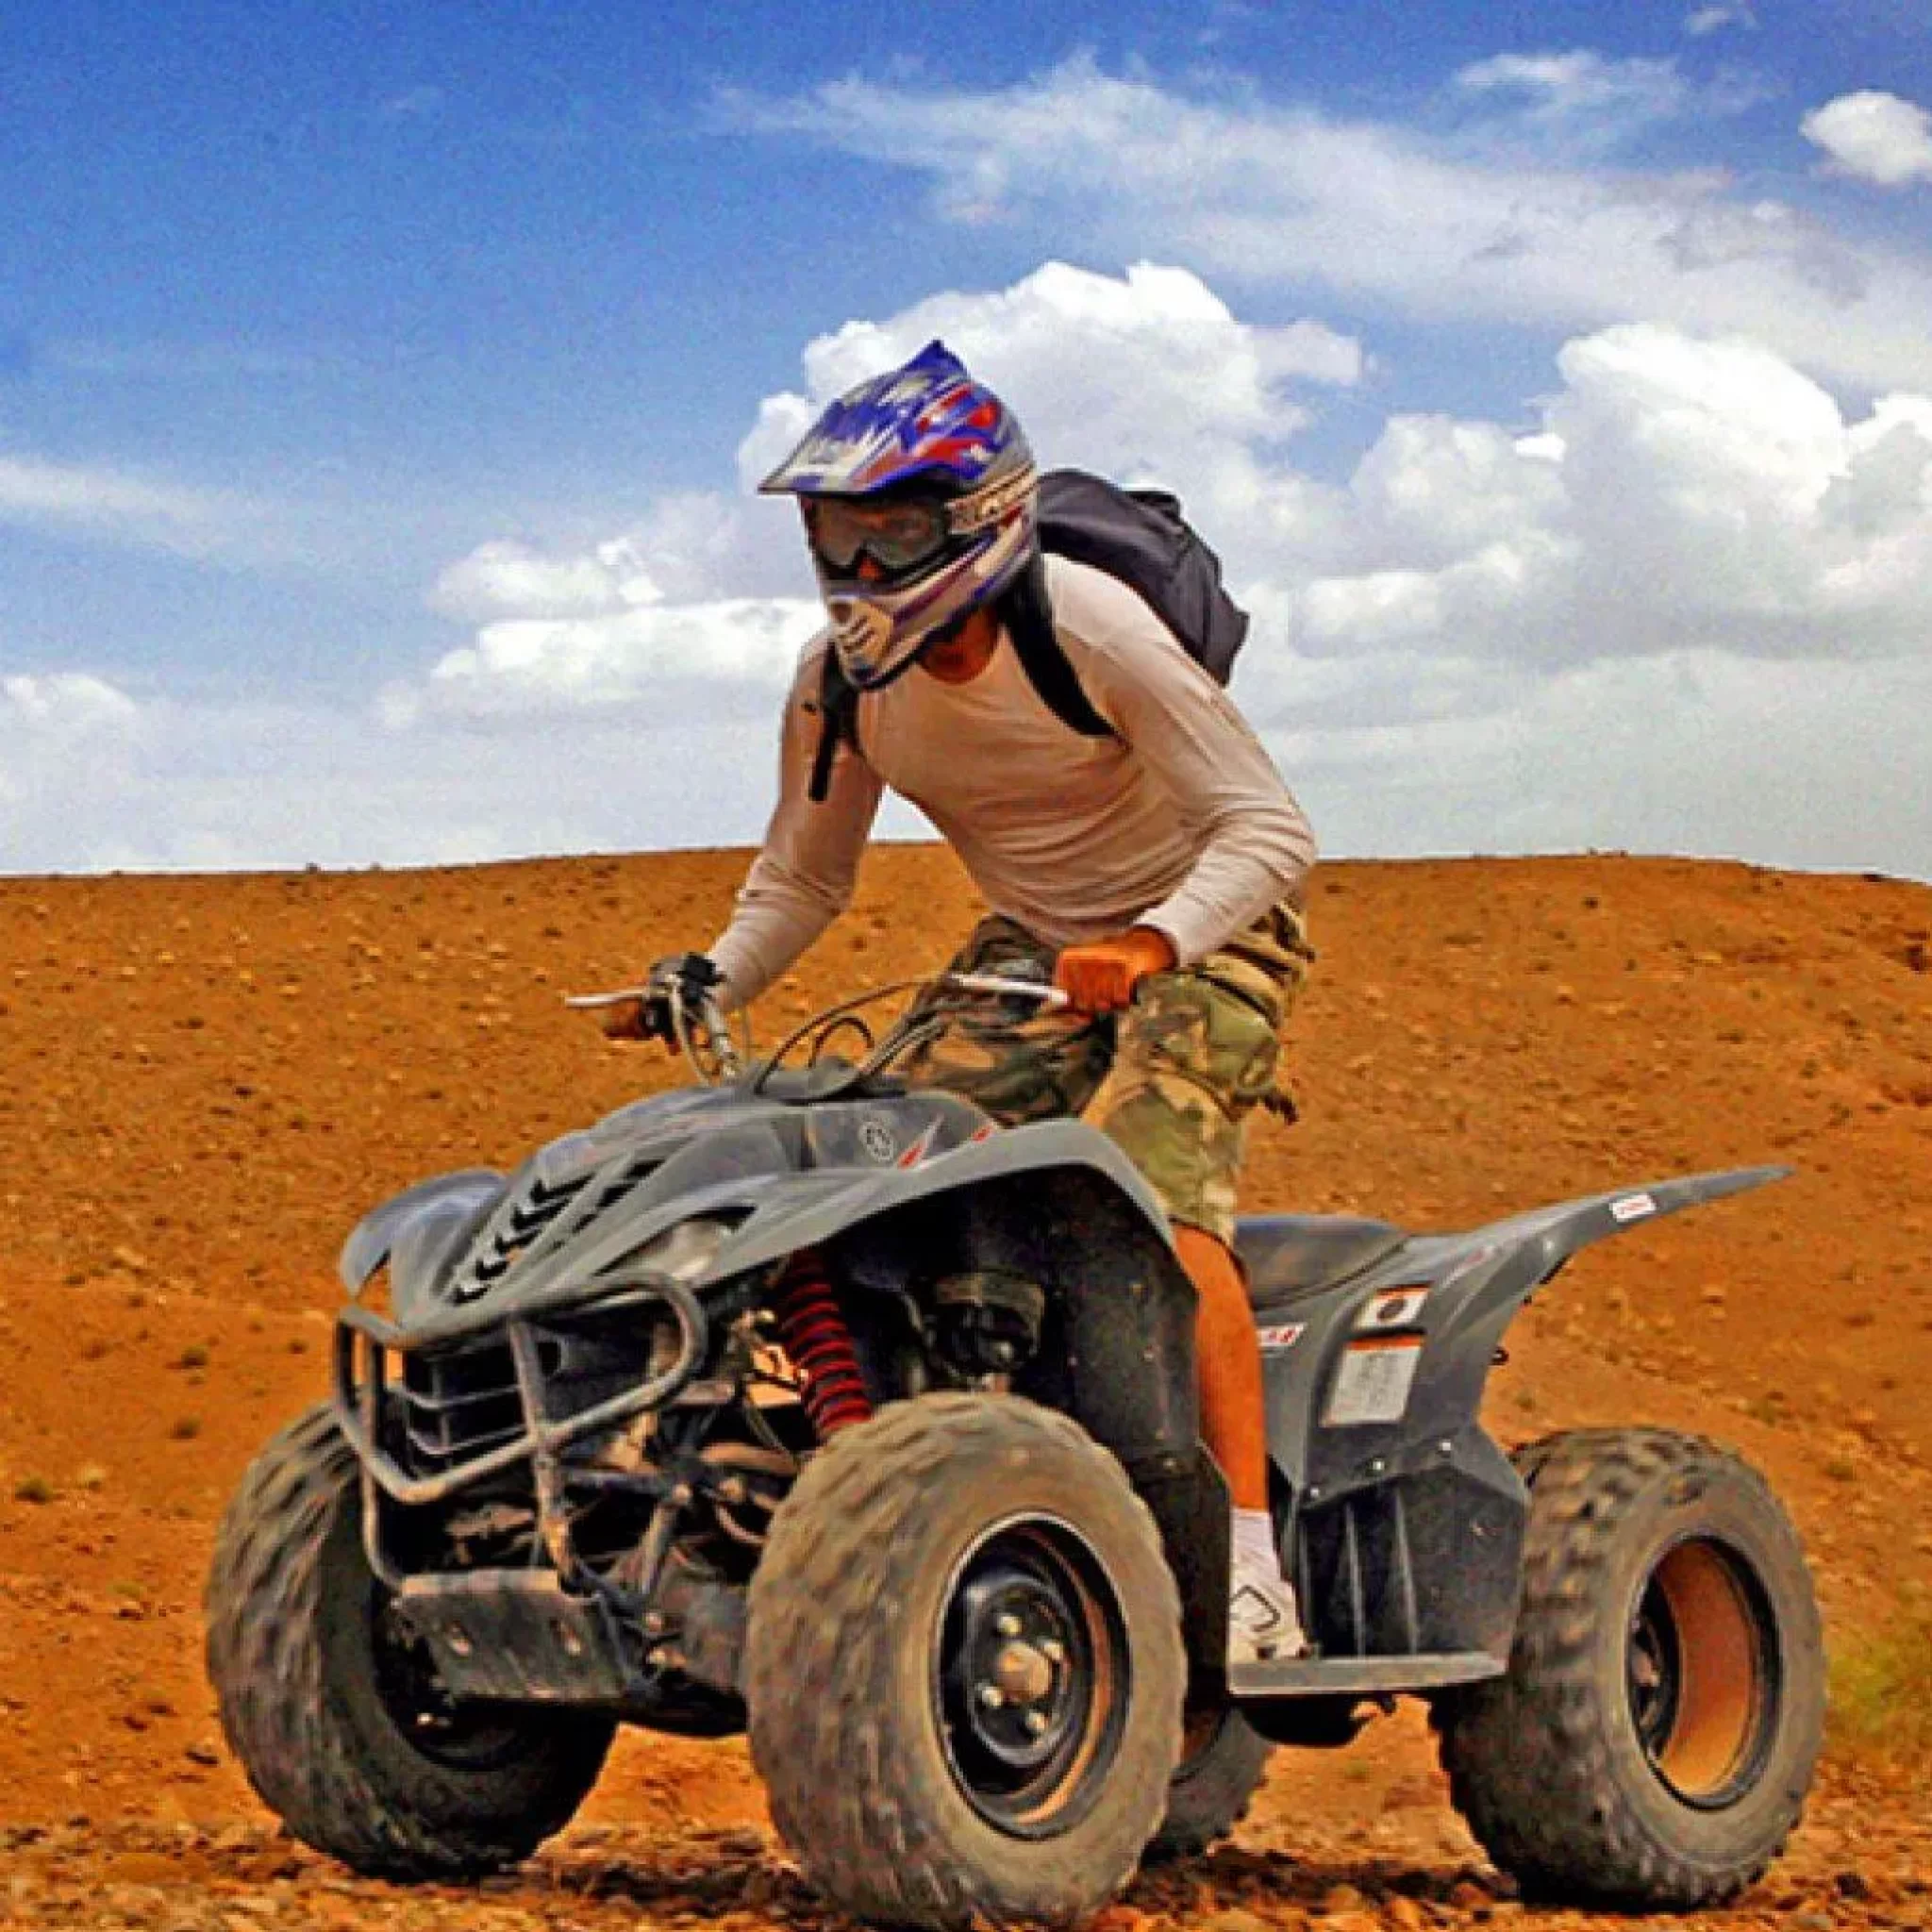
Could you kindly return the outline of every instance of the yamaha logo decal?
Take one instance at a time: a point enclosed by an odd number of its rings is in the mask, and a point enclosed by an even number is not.
[[[1406,1287],[1379,1293],[1374,1296],[1359,1314],[1355,1324],[1357,1331],[1403,1328],[1419,1324],[1429,1297],[1430,1290],[1426,1287]]]

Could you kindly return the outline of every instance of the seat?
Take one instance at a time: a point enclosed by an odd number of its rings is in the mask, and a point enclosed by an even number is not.
[[[1272,1215],[1241,1218],[1237,1224],[1234,1249],[1246,1268],[1250,1299],[1257,1310],[1274,1308],[1350,1277],[1390,1255],[1409,1238],[1404,1229],[1378,1221],[1346,1216]]]

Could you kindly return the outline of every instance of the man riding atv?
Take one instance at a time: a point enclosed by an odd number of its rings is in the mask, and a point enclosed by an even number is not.
[[[1052,981],[1067,997],[1057,1012],[993,996],[962,1012],[903,1070],[914,1084],[960,1092],[1005,1124],[1084,1112],[1131,1157],[1161,1201],[1198,1298],[1196,1341],[1203,1437],[1227,1480],[1233,1507],[1228,1662],[1299,1655],[1303,1629],[1271,1530],[1261,1371],[1254,1317],[1231,1244],[1245,1116],[1274,1098],[1279,1030],[1311,960],[1302,913],[1315,846],[1303,811],[1228,696],[1135,591],[1106,571],[1040,551],[1037,475],[1026,439],[1008,409],[937,341],[906,364],[840,396],[761,489],[797,496],[830,623],[805,651],[784,711],[779,801],[729,925],[706,950],[658,961],[644,999],[611,1010],[612,1037],[673,1039],[676,995],[715,989],[728,1006],[750,1003],[846,908],[882,791],[889,786],[922,808],[958,853],[991,909],[953,961],[958,972]],[[1070,728],[1012,644],[1032,598],[1097,724],[1090,734]]]

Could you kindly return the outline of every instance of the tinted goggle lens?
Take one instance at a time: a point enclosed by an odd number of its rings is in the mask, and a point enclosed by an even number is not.
[[[868,556],[884,572],[895,575],[932,560],[944,550],[950,533],[944,508],[940,503],[858,504],[808,498],[803,505],[805,523],[813,550],[833,569],[845,574],[854,571],[861,555]]]

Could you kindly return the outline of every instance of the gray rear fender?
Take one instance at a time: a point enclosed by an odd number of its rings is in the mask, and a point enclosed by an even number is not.
[[[1541,1208],[1457,1236],[1414,1239],[1405,1250],[1407,1262],[1378,1291],[1411,1281],[1429,1289],[1435,1317],[1424,1304],[1424,1325],[1428,1341],[1416,1390],[1418,1427],[1437,1433],[1454,1426],[1458,1416],[1474,1418],[1503,1335],[1531,1296],[1557,1274],[1580,1249],[1684,1209],[1784,1178],[1789,1170],[1776,1166],[1689,1175],[1605,1192]]]
[[[1370,1461],[1402,1440],[1443,1437],[1474,1424],[1500,1338],[1527,1300],[1582,1248],[1692,1206],[1728,1196],[1786,1176],[1785,1167],[1762,1167],[1691,1175],[1581,1197],[1452,1235],[1413,1235],[1373,1265],[1339,1283],[1260,1313],[1275,1459],[1297,1491],[1308,1481],[1336,1480],[1366,1448]],[[1337,1389],[1349,1349],[1371,1353],[1377,1342],[1419,1350],[1399,1421],[1323,1421],[1328,1414],[1354,1414],[1371,1377],[1359,1373],[1355,1400]]]
[[[1357,1274],[1260,1311],[1271,1451],[1278,1478],[1294,1504],[1318,1603],[1339,1586],[1323,1569],[1331,1556],[1356,1574],[1374,1535],[1397,1535],[1418,1578],[1456,1579],[1456,1590],[1405,1603],[1391,1629],[1350,1630],[1349,1641],[1458,1651],[1506,1650],[1514,1620],[1517,1561],[1527,1495],[1511,1464],[1480,1424],[1481,1398],[1503,1335],[1526,1301],[1581,1248],[1666,1215],[1781,1178],[1789,1170],[1768,1167],[1686,1176],[1572,1200],[1450,1236],[1413,1236]]]

